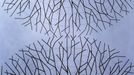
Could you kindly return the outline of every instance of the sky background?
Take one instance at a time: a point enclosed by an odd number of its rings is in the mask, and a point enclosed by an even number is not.
[[[42,33],[41,35],[39,32],[32,31],[28,28],[21,25],[20,21],[14,19],[14,17],[9,17],[9,13],[8,15],[4,10],[3,12],[3,8],[0,8],[0,64],[3,64],[6,60],[7,62],[8,58],[15,54],[17,51],[25,47],[25,45],[31,44],[32,43],[38,40],[39,40],[44,37]],[[109,45],[110,45],[111,48],[114,48],[122,52],[120,53],[133,61],[134,63],[134,10],[130,10],[130,13],[123,17],[118,23],[114,23],[113,25],[114,26],[106,29],[101,32],[92,34],[93,35],[88,35],[92,38],[94,38],[100,41],[104,42]],[[0,7],[1,5],[2,0],[0,0]]]
[[[21,25],[20,21],[14,19],[14,17],[10,17],[9,14],[2,10],[4,9],[0,7],[0,60],[0,64],[2,64],[6,61],[7,61],[9,57],[10,57],[16,53],[17,53],[17,51],[22,49],[26,46],[24,45],[28,45],[38,40],[40,40],[43,36],[44,38],[44,36],[34,31],[32,31],[28,28]],[[0,6],[2,5],[2,0],[0,0]]]

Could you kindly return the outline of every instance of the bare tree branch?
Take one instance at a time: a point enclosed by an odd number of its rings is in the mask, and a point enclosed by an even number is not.
[[[96,40],[95,39],[91,41],[90,39],[86,37],[82,38],[84,37],[75,38],[77,37],[62,37],[58,38],[51,38],[46,41],[43,38],[42,40],[27,46],[26,47],[25,49],[20,50],[20,51],[19,55],[18,53],[10,58],[10,62],[9,63],[5,63],[5,67],[1,67],[1,75],[45,75],[89,75],[133,75],[133,64],[128,60],[127,60],[125,56],[122,56],[118,53],[120,52],[115,50],[117,49],[111,49],[108,44],[107,46],[106,44]]]
[[[56,36],[65,34],[66,35],[71,34],[69,35],[74,35],[79,34],[78,36],[90,34],[93,32],[91,31],[97,32],[105,30],[107,27],[112,26],[113,22],[118,22],[124,15],[128,13],[131,8],[132,10],[132,1],[130,0],[4,0],[3,4],[3,8],[5,8],[5,11],[10,12],[11,17],[12,16],[14,15],[18,17],[15,19],[19,19],[23,20],[23,21],[22,25],[27,26],[29,26],[31,29],[32,30],[38,31],[48,35],[54,35]]]

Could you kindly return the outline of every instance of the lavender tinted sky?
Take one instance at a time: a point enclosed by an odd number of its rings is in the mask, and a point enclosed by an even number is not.
[[[6,11],[2,11],[5,9],[1,8],[0,8],[0,60],[0,65],[9,60],[8,59],[8,58],[15,54],[17,51],[25,47],[25,45],[31,44],[32,43],[45,37],[43,36],[45,35],[38,33],[40,32],[31,31],[29,28],[22,26],[19,20],[15,20],[14,17],[10,17],[9,14],[6,13]],[[90,38],[94,38],[100,41],[106,42],[105,43],[110,45],[111,48],[115,48],[120,51],[121,51],[121,54],[127,56],[127,58],[129,58],[134,62],[134,29],[134,10],[130,10],[130,13],[129,13],[122,18],[121,19],[118,23],[114,23],[112,27],[106,29],[101,32],[92,34],[86,36],[90,36]],[[1,6],[3,1],[1,0],[0,1],[0,6]]]
[[[108,44],[112,47],[118,49],[116,50],[120,50],[122,54],[127,56],[129,58],[134,61],[134,53],[133,55],[134,51],[134,18],[133,20],[134,16],[134,10],[131,10],[129,14],[123,17],[118,23],[114,23],[112,27],[109,28],[105,31],[101,32],[98,34],[94,34],[93,37],[94,37],[102,41],[103,41]]]
[[[15,20],[14,17],[9,17],[9,13],[8,15],[5,11],[4,12],[2,8],[0,8],[0,60],[1,58],[0,63],[1,64],[8,60],[8,58],[14,54],[20,49],[24,48],[26,44],[27,45],[31,43],[33,43],[33,41],[36,41],[42,38],[44,36],[40,34],[30,30],[27,28],[21,25],[19,21]],[[2,0],[0,0],[0,7],[2,4]]]

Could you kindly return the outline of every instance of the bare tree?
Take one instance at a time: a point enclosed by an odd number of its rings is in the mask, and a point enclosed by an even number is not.
[[[57,36],[60,35],[60,36],[64,34],[68,35],[75,34],[77,31],[78,36],[90,34],[92,33],[92,31],[98,32],[104,30],[108,27],[112,25],[112,22],[118,22],[123,16],[123,15],[128,13],[131,8],[132,10],[132,1],[130,0],[4,0],[3,6],[5,9],[5,11],[12,13],[10,14],[11,16],[15,15],[19,15],[15,18],[18,19],[24,20],[23,21],[22,25],[27,26],[28,26],[33,30],[35,30],[43,33],[49,35],[53,35]]]
[[[15,15],[15,18],[18,19],[22,20],[24,26],[28,26],[33,30],[37,31],[42,32],[48,36],[45,39],[45,37],[41,40],[27,46],[23,49],[10,58],[8,64],[6,61],[5,65],[1,66],[0,73],[0,75],[130,75],[134,74],[133,71],[133,64],[125,56],[121,56],[120,51],[116,51],[116,49],[112,49],[106,44],[96,40],[96,39],[91,40],[91,38],[86,36],[86,35],[90,34],[94,31],[97,32],[102,31],[107,28],[107,27],[112,26],[112,22],[117,22],[122,18],[124,14],[127,14],[132,7],[131,0],[4,0],[2,7],[12,16]]]
[[[81,38],[83,37],[76,38],[78,37],[70,37],[66,38],[65,37],[61,37],[59,38],[50,38],[46,41],[43,39],[27,46],[26,47],[25,49],[20,50],[20,53],[18,53],[10,58],[10,63],[5,63],[4,69],[2,66],[1,72],[2,70],[1,75],[45,75],[129,75],[134,74],[133,71],[133,67],[134,67],[130,61],[129,63],[129,59],[127,60],[125,56],[122,56],[118,53],[120,52],[115,50],[117,49],[111,49],[108,44],[107,46],[106,44],[96,40],[95,39],[91,41],[89,38],[85,37]],[[67,39],[64,42],[64,38]]]

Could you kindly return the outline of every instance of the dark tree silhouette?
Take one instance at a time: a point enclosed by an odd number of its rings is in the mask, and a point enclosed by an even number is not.
[[[2,66],[1,72],[2,70],[1,75],[45,75],[129,75],[134,74],[132,71],[134,66],[132,64],[129,60],[130,59],[126,60],[125,56],[121,56],[119,53],[119,51],[114,50],[116,49],[111,49],[108,44],[107,46],[106,44],[96,40],[95,39],[91,41],[89,38],[85,37],[81,38],[83,37],[76,38],[78,37],[70,37],[66,38],[64,37],[56,38],[52,37],[54,38],[50,38],[46,41],[43,39],[27,46],[26,47],[25,49],[20,50],[20,53],[18,53],[10,58],[10,63],[5,63],[4,69]],[[66,40],[63,39],[65,38]]]
[[[123,16],[123,15],[128,13],[131,8],[132,10],[132,1],[130,0],[5,0],[3,4],[3,7],[6,9],[4,10],[11,13],[11,16],[16,15],[20,15],[15,19],[19,19],[23,20],[23,23],[21,23],[25,26],[29,26],[32,30],[35,30],[43,33],[49,35],[53,35],[57,36],[60,35],[60,36],[64,34],[68,35],[75,34],[77,31],[78,36],[90,34],[92,33],[92,31],[98,32],[103,30],[112,25],[112,22],[118,22]]]
[[[124,15],[128,13],[131,8],[132,10],[132,1],[130,0],[4,0],[2,7],[6,9],[4,10],[11,15],[9,16],[15,16],[15,19],[19,19],[22,20],[24,26],[28,26],[33,30],[37,31],[42,32],[48,36],[46,37],[45,37],[41,40],[27,46],[23,49],[10,58],[8,64],[6,61],[5,65],[1,66],[0,73],[0,75],[130,75],[134,74],[133,69],[134,65],[124,56],[119,55],[120,51],[116,51],[116,49],[112,49],[106,44],[96,40],[96,39],[91,40],[91,39],[88,34],[95,32],[103,31],[103,30],[112,25],[113,22],[118,22]]]

